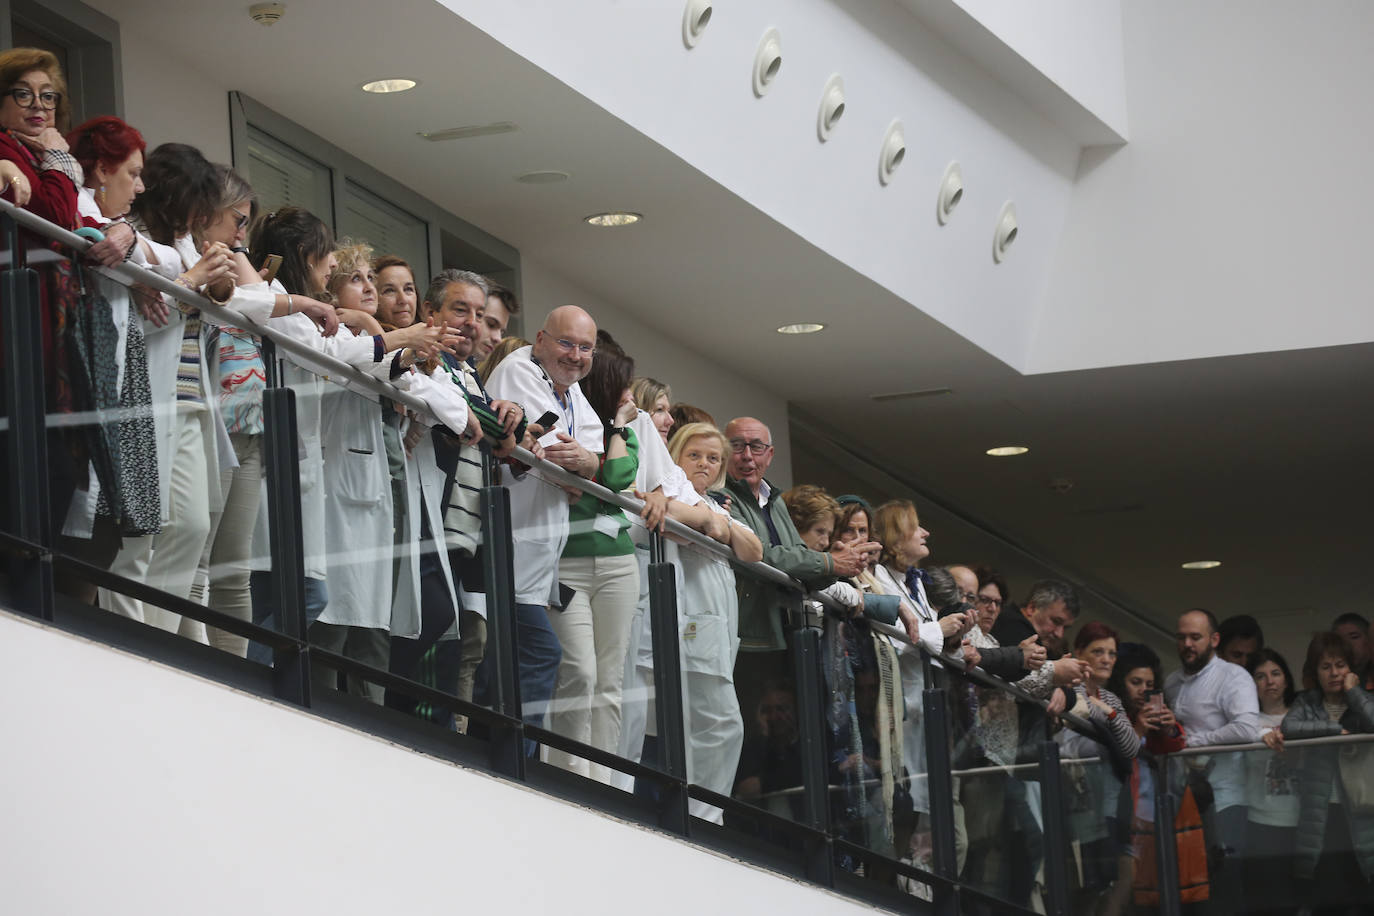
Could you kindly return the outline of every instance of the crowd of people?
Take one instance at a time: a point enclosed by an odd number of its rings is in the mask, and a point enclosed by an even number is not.
[[[671,518],[716,542],[739,564],[763,560],[825,598],[797,606],[787,589],[698,547],[667,538],[664,558],[675,570],[689,780],[791,818],[801,816],[803,765],[792,650],[797,626],[819,626],[832,820],[849,840],[884,856],[930,867],[931,803],[924,707],[930,656],[961,660],[1018,687],[1038,705],[944,667],[952,724],[957,866],[962,880],[1012,902],[1034,904],[1047,856],[1071,856],[1077,911],[1120,913],[1152,902],[1156,772],[1140,755],[1264,741],[1267,749],[1179,757],[1182,798],[1175,824],[1183,899],[1235,911],[1290,911],[1374,898],[1374,763],[1367,746],[1336,742],[1287,748],[1284,741],[1374,731],[1374,672],[1366,620],[1347,614],[1311,642],[1299,686],[1253,620],[1190,610],[1177,621],[1179,669],[1165,680],[1157,654],[1097,621],[1079,622],[1075,587],[1053,578],[1035,583],[1018,606],[998,571],[976,564],[929,568],[928,534],[912,501],[871,502],[804,484],[783,492],[766,477],[776,448],[769,427],[753,417],[716,418],[672,398],[584,308],[556,307],[529,341],[505,334],[520,305],[512,293],[475,272],[448,268],[426,279],[401,258],[334,235],[322,219],[296,206],[263,213],[245,177],[182,143],[148,149],[137,129],[115,117],[97,117],[63,134],[68,99],[57,60],[43,50],[0,52],[0,185],[4,198],[64,228],[94,228],[100,238],[79,261],[44,260],[40,287],[47,412],[99,421],[48,425],[50,527],[64,553],[235,618],[274,626],[278,612],[265,495],[264,397],[271,376],[295,391],[308,639],[319,647],[479,703],[489,694],[481,488],[495,482],[510,492],[519,692],[526,721],[633,761],[656,755],[648,535]],[[57,584],[70,597],[267,664],[262,646],[73,577]],[[1021,765],[1038,759],[1048,716],[1064,760],[1072,851],[1045,849],[1041,785]],[[464,730],[462,718],[315,664],[316,683]],[[232,322],[100,270],[129,261],[222,305]],[[408,393],[405,403],[325,381],[310,353],[340,361]],[[632,788],[620,773],[530,741],[528,753],[592,779]],[[571,484],[566,474],[636,497],[637,515]],[[721,809],[693,800],[696,817],[722,822]],[[262,331],[300,345],[272,353]],[[517,445],[548,464],[524,465],[512,456]],[[862,860],[840,855],[842,868],[867,869]]]

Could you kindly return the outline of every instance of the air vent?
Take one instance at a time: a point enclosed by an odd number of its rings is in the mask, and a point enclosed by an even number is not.
[[[512,122],[495,122],[487,125],[472,125],[431,132],[419,132],[417,136],[432,142],[465,139],[506,133],[516,131],[518,126]]]
[[[953,393],[948,386],[910,391],[879,394],[871,396],[871,400],[878,402],[894,401],[899,400],[932,397]]]

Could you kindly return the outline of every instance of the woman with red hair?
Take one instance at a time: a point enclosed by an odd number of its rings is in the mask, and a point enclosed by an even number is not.
[[[146,349],[140,323],[132,313],[136,300],[162,307],[157,294],[132,292],[124,282],[98,275],[94,284],[108,304],[117,336],[114,354],[115,378],[123,418],[118,427],[121,461],[118,471],[119,500],[112,502],[92,469],[81,475],[63,531],[64,547],[95,565],[108,568],[117,553],[121,537],[154,534],[160,529],[161,510]],[[118,118],[105,115],[86,122],[67,135],[70,152],[80,165],[86,179],[78,192],[78,211],[83,221],[115,236],[114,227],[129,228],[124,218],[143,186],[141,176],[146,145],[140,132]],[[174,278],[179,264],[175,251],[134,232],[132,247],[125,246],[131,261]],[[86,601],[94,601],[95,587],[76,581],[69,590]]]

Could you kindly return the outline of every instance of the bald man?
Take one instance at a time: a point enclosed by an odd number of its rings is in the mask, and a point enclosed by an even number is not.
[[[492,398],[520,403],[531,421],[551,412],[556,418],[543,439],[545,459],[579,476],[590,479],[598,467],[603,446],[602,423],[577,385],[590,369],[594,357],[597,327],[589,313],[571,304],[553,310],[532,345],[515,350],[497,366],[486,386]],[[510,493],[515,582],[520,687],[523,717],[530,723],[543,728],[549,701],[553,694],[562,651],[548,620],[549,606],[559,606],[557,566],[568,536],[569,514],[567,494],[555,484],[542,479],[537,470],[507,482]],[[527,743],[527,751],[533,753],[533,742]]]
[[[865,543],[842,545],[829,552],[813,551],[804,545],[780,496],[782,491],[764,477],[775,453],[770,429],[752,416],[731,419],[724,430],[731,450],[727,458],[726,489],[729,495],[731,515],[758,535],[764,547],[764,562],[801,580],[809,589],[821,589],[833,583],[837,577],[857,575],[864,565],[864,552],[880,545]],[[739,628],[740,650],[735,667],[735,684],[748,729],[755,723],[755,706],[762,696],[763,684],[770,679],[790,680],[781,608],[786,604],[779,587],[743,572],[736,576],[739,593]]]

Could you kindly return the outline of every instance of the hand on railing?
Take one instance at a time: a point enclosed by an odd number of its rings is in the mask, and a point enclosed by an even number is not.
[[[838,545],[832,549],[830,554],[835,574],[842,577],[851,577],[859,574],[867,565],[866,556],[869,552],[881,549],[882,544],[875,542],[852,542]]]
[[[207,242],[203,249],[202,256],[195,266],[182,273],[178,279],[186,286],[194,290],[200,290],[208,286],[218,285],[223,280],[232,278],[235,269],[231,250],[221,242]]]
[[[338,310],[326,303],[304,296],[296,296],[292,295],[290,301],[290,307],[293,313],[300,313],[311,319],[318,327],[322,336],[330,337],[335,335],[340,325],[340,318]]]
[[[135,238],[134,230],[126,223],[121,222],[108,226],[104,231],[104,239],[93,244],[85,253],[84,259],[99,266],[109,267],[122,262],[134,244]]]
[[[636,489],[633,495],[644,502],[644,508],[640,515],[648,529],[664,533],[667,514],[668,498],[658,491],[646,493]],[[725,529],[721,537],[716,537],[717,541],[728,536],[728,520],[712,512],[713,517],[719,518]]]

